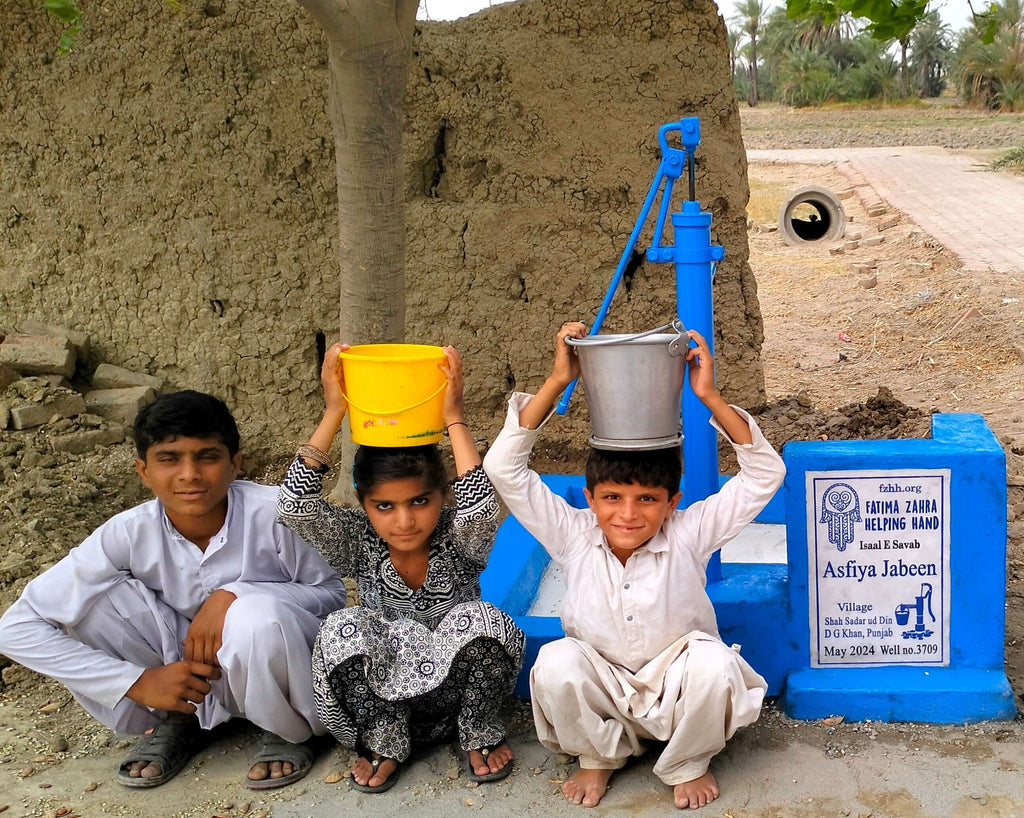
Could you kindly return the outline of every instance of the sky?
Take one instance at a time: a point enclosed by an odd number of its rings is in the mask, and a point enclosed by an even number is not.
[[[497,5],[508,0],[420,0],[419,19],[450,20],[473,13],[490,5]],[[956,32],[966,27],[971,19],[971,15],[967,0],[933,0],[932,7],[938,7],[943,20]],[[734,11],[735,0],[716,0],[727,24]],[[976,11],[983,11],[988,5],[987,0],[972,0]],[[765,5],[770,8],[784,4],[782,0],[765,0]]]

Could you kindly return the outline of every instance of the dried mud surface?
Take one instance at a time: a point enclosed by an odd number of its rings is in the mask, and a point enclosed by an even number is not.
[[[905,219],[886,231],[883,244],[834,256],[825,249],[787,247],[768,220],[754,220],[748,235],[765,326],[763,356],[768,404],[756,408],[760,424],[775,445],[801,439],[927,436],[932,411],[982,412],[1003,444],[1008,462],[1010,528],[1006,643],[1008,672],[1015,690],[1024,689],[1024,429],[1019,391],[1024,369],[1019,316],[1024,294],[1020,275],[963,274],[955,257]],[[219,731],[174,783],[140,796],[116,786],[111,777],[129,742],[94,723],[59,685],[11,664],[3,668],[0,707],[0,803],[12,815],[291,815],[290,802],[327,801],[345,796],[346,753],[335,749],[321,757],[308,781],[275,794],[252,794],[240,785],[255,744],[254,730],[236,724]],[[45,442],[52,429],[6,434],[0,442],[0,540],[7,545],[0,560],[0,610],[10,603],[31,576],[46,568],[109,515],[142,499],[128,443],[83,456],[53,455]],[[791,721],[770,706],[760,722],[731,743],[722,764],[762,746],[838,758],[879,752],[897,763],[912,762],[923,744],[938,754],[979,759],[998,757],[1005,743],[1021,740],[1021,724],[926,729],[913,725],[805,724]],[[528,709],[515,703],[508,712],[521,762],[512,777],[499,787],[468,791],[453,758],[444,747],[428,754],[413,785],[393,807],[422,814],[480,808],[497,815],[510,791],[531,787],[544,795],[535,808],[555,814],[574,814],[553,792],[568,770],[566,759],[545,752],[533,741]],[[812,114],[764,109],[743,115],[748,147],[833,146],[847,141],[824,142],[832,130]],[[935,125],[896,111],[854,128],[852,113],[841,139],[860,132],[858,144],[890,144],[889,137],[913,144],[955,143],[965,124]],[[793,185],[818,184],[840,191],[848,184],[828,167],[751,165],[749,173],[756,198],[783,194]],[[873,812],[826,803],[794,805],[778,815],[928,815],[908,796],[867,792],[860,798]],[[539,453],[539,466],[566,472],[580,468],[581,448],[554,437]],[[990,802],[976,786],[949,815],[1011,815],[1014,805]],[[876,233],[879,219],[868,216],[855,198],[844,200],[851,232]],[[991,146],[1003,139],[1001,118],[969,116],[972,137],[989,125]],[[250,474],[265,481],[279,477],[281,464],[251,463]],[[734,818],[777,813],[731,808]]]

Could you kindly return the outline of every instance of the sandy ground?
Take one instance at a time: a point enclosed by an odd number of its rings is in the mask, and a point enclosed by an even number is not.
[[[1024,689],[1023,482],[1024,430],[1019,390],[1023,356],[1018,335],[1024,293],[1020,275],[963,274],[956,257],[906,219],[880,232],[881,217],[869,217],[857,197],[845,198],[850,233],[885,236],[883,243],[832,255],[826,247],[789,248],[772,228],[779,200],[794,185],[820,184],[840,192],[849,184],[828,166],[752,165],[751,256],[765,322],[764,356],[773,436],[786,437],[777,408],[796,404],[795,394],[824,411],[867,400],[884,384],[909,408],[983,412],[1007,451],[1011,485],[1007,623],[1007,669],[1016,690]],[[131,742],[93,723],[60,686],[14,666],[4,668],[0,700],[0,815],[307,816],[370,810],[384,816],[404,814],[569,815],[580,811],[562,800],[557,786],[573,770],[569,759],[549,752],[535,741],[527,705],[513,702],[508,711],[518,762],[512,777],[498,784],[473,787],[446,745],[420,754],[387,796],[364,796],[351,790],[344,775],[349,755],[336,748],[326,751],[303,783],[267,795],[248,792],[241,784],[257,734],[243,723],[218,730],[177,780],[150,792],[126,791],[113,782],[113,772]],[[701,813],[722,818],[787,818],[791,816],[890,816],[894,818],[1024,816],[1024,726],[1021,722],[943,727],[904,725],[793,722],[770,705],[759,723],[738,735],[712,765],[724,795]],[[619,773],[596,814],[660,815],[672,810],[669,792],[651,776],[649,757]],[[785,129],[783,142],[821,145],[811,138],[828,130],[801,112],[799,129]],[[765,140],[769,112],[758,111],[747,145],[788,147]],[[928,119],[921,125],[896,113],[892,117],[913,145],[916,126],[933,133]],[[787,128],[793,120],[784,110],[774,113]],[[864,140],[879,128],[873,115]],[[990,121],[997,130],[1007,126],[1002,118]],[[952,135],[928,144],[956,141]]]

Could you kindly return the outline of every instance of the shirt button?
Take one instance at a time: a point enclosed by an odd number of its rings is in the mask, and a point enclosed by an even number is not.
[[[633,619],[633,615],[630,615],[626,617],[627,621],[632,621]]]
[[[628,590],[630,587],[630,583],[625,583],[624,588]]]

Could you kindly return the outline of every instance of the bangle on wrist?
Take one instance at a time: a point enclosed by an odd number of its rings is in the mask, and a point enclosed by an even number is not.
[[[462,421],[456,421],[445,425],[444,432],[445,436],[449,435],[449,430],[452,426],[456,426],[460,425],[466,427],[468,430],[468,424]]]
[[[297,451],[297,455],[305,459],[318,463],[326,470],[330,468],[332,464],[329,455],[320,449],[308,444],[306,444],[299,447]]]

